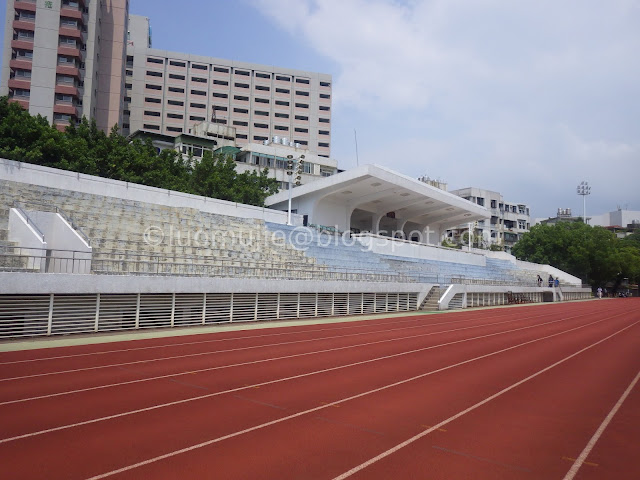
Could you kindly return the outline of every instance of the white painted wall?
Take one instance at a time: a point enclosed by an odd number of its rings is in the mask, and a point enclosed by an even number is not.
[[[46,255],[47,243],[33,225],[29,223],[19,210],[11,208],[9,212],[8,232],[8,240],[17,244],[21,249],[17,253],[28,257],[26,267],[31,268],[44,268],[44,259]]]
[[[429,245],[367,233],[361,233],[354,236],[360,243],[368,249],[378,254],[391,255],[400,257],[417,258],[427,260],[458,263],[469,265],[486,266],[486,258],[484,255],[466,251],[450,249],[433,245]]]
[[[173,207],[195,208],[205,212],[244,218],[260,219],[271,222],[285,224],[287,219],[287,213],[267,208],[253,206],[172,191],[93,176],[3,159],[0,159],[0,180],[5,180],[98,195],[106,196]],[[298,225],[302,225],[302,216],[296,215],[294,223]]]

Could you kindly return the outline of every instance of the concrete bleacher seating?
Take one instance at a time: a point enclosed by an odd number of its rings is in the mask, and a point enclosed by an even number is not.
[[[0,190],[0,239],[7,245],[0,245],[7,250],[13,245],[6,241],[8,211],[17,200],[28,210],[49,211],[56,207],[62,210],[89,239],[93,250],[92,272],[97,273],[133,273],[196,274],[213,270],[202,267],[231,267],[251,269],[252,274],[260,276],[262,269],[290,271],[294,270],[322,272],[325,268],[316,265],[316,261],[282,240],[272,239],[261,220],[232,217],[204,212],[191,208],[180,208],[130,201],[124,199],[3,181]]]

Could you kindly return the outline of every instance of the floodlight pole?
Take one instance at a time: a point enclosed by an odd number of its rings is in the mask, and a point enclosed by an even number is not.
[[[583,198],[583,220],[585,224],[587,224],[586,209],[586,196],[590,194],[591,188],[586,181],[582,181],[577,187],[577,194],[582,196]]]

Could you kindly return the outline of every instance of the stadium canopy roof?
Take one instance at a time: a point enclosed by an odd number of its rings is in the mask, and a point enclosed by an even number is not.
[[[390,236],[395,236],[392,232],[404,231],[407,236],[412,230],[424,231],[428,228],[440,234],[449,228],[491,217],[487,209],[443,190],[377,165],[365,165],[297,187],[292,190],[292,208],[298,215],[307,215],[308,223],[335,228],[341,231],[357,230]],[[287,210],[289,192],[285,190],[266,198],[266,205],[277,210]]]

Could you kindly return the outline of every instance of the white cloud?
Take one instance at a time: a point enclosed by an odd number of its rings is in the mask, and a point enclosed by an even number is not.
[[[640,210],[640,195],[630,179],[640,173],[640,151],[637,113],[640,109],[640,28],[640,2],[636,0],[585,0],[518,2],[507,0],[253,0],[253,4],[272,21],[338,65],[333,84],[332,154],[342,161],[353,158],[353,123],[360,137],[370,139],[360,150],[361,163],[374,161],[415,176],[425,173],[446,180],[453,188],[473,185],[522,196],[540,216],[553,214],[556,208],[578,202],[574,193],[576,179],[591,179],[603,212],[622,202]]]

